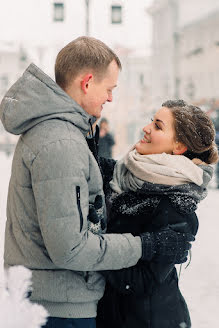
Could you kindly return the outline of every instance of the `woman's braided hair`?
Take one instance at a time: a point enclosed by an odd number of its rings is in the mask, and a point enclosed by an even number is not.
[[[218,162],[219,158],[218,151],[215,141],[215,131],[214,124],[206,113],[196,106],[187,104],[184,100],[168,100],[162,104],[162,106],[168,108],[172,113],[175,119],[175,123],[176,138],[178,142],[182,142],[187,147],[187,151],[183,155],[191,159],[198,158],[206,163],[211,164]]]

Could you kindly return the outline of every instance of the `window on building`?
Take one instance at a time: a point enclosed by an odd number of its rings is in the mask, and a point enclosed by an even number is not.
[[[26,62],[27,60],[27,55],[24,49],[22,47],[20,50],[19,56],[19,60],[22,62]]]
[[[54,9],[53,16],[53,20],[57,22],[58,21],[64,21],[64,3],[62,2],[55,2],[53,5],[53,11]]]
[[[122,6],[120,5],[112,5],[111,10],[111,20],[112,24],[121,24],[122,22]]]
[[[139,76],[139,81],[141,86],[144,86],[144,74],[141,73]]]
[[[199,47],[197,48],[196,48],[191,51],[187,54],[187,57],[189,57],[197,55],[203,53],[203,48]]]

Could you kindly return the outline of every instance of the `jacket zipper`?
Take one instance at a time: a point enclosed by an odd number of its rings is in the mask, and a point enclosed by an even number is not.
[[[76,186],[76,191],[77,205],[79,213],[80,219],[80,232],[81,232],[83,225],[83,217],[81,209],[80,200],[80,186]]]
[[[77,205],[79,213],[80,219],[80,232],[81,232],[83,225],[83,217],[81,209],[80,200],[80,186],[76,186],[76,191]],[[86,271],[85,274],[85,280],[87,283],[88,279],[88,271]]]

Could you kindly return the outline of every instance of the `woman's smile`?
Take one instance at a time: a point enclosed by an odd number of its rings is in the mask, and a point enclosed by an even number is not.
[[[142,140],[141,138],[141,142],[144,143],[151,143],[151,141],[149,140],[147,136],[144,136]]]

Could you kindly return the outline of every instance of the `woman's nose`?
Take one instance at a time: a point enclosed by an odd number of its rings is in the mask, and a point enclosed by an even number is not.
[[[143,128],[143,132],[150,134],[151,132],[150,124],[148,125],[147,125]]]

